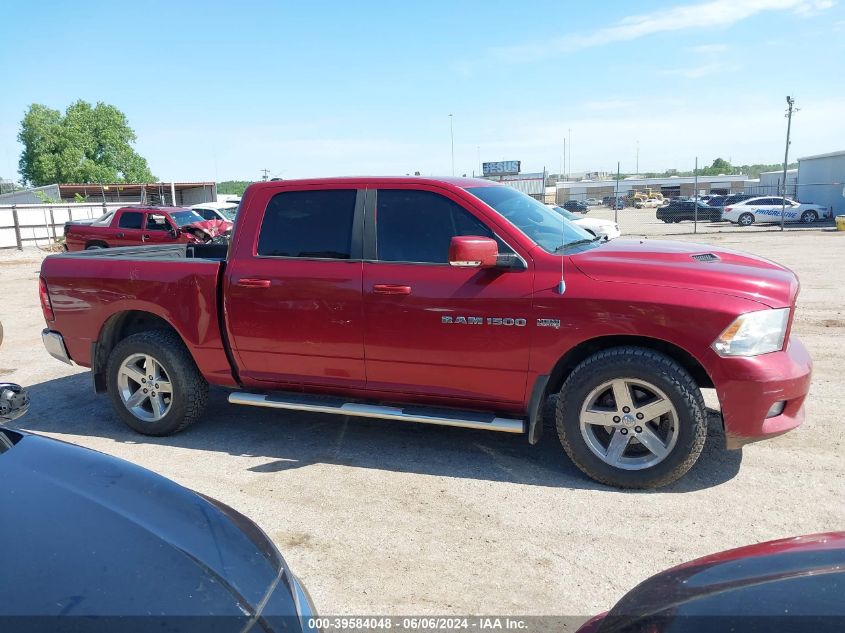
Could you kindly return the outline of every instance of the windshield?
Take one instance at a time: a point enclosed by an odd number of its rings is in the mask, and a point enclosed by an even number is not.
[[[229,207],[221,208],[219,210],[226,218],[230,220],[234,220],[238,208],[237,204]]]
[[[577,215],[559,206],[553,206],[552,209],[560,215],[565,218],[571,221],[578,219]]]
[[[201,222],[205,221],[203,217],[194,211],[184,210],[182,211],[169,212],[169,214],[178,227],[196,222]]]
[[[540,202],[521,192],[506,186],[484,186],[468,188],[467,191],[491,207],[514,225],[523,233],[549,253],[559,252],[566,246],[591,242],[595,239],[594,235],[586,231]]]

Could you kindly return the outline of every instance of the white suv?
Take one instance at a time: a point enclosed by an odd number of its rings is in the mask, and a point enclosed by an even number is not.
[[[798,222],[809,224],[821,219],[828,218],[831,214],[830,210],[820,205],[799,203],[787,198],[784,210],[782,197],[756,197],[734,203],[724,208],[722,214],[722,219],[744,226],[749,226],[757,222],[780,223],[782,210],[785,222]]]

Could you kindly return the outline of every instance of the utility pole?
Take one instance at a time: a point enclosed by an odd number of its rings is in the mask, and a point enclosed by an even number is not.
[[[784,230],[785,218],[786,183],[791,130],[791,120],[795,101],[793,97],[787,95],[786,100],[788,105],[788,109],[785,115],[788,119],[788,123],[786,141],[785,154],[783,166],[782,197],[781,228],[781,232]]]
[[[617,162],[617,174],[615,188],[615,193],[613,207],[614,205],[614,220],[618,225],[618,209],[619,191],[620,169],[620,162]]]
[[[563,140],[563,171],[567,175],[561,179],[568,181],[568,174],[567,167],[568,163],[567,158],[567,140],[565,137]]]
[[[452,176],[456,175],[455,174],[454,153],[454,147],[453,124],[453,116],[450,112],[449,116],[450,120],[450,130],[451,152],[451,166]]]
[[[267,181],[269,177],[269,170],[265,168],[266,169],[259,170],[263,173],[262,180],[263,181]]]
[[[569,141],[568,145],[569,147],[568,168],[568,173],[567,171],[568,177],[571,170],[571,166],[572,168],[571,161],[571,128],[569,128],[568,131]],[[569,180],[569,177],[566,179]]]
[[[694,233],[697,233],[698,213],[698,157],[695,158],[694,179]]]

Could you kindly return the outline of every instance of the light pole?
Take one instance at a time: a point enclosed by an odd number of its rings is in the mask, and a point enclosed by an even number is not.
[[[785,115],[788,119],[785,153],[783,168],[782,192],[781,230],[784,231],[785,215],[786,182],[791,129],[791,121],[795,100],[791,96],[787,96],[786,99],[788,106],[788,110]]]
[[[450,131],[451,153],[451,166],[452,176],[456,175],[455,174],[454,155],[454,147],[453,124],[453,116],[450,112],[449,116],[450,120]]]
[[[568,148],[569,154],[567,162],[568,164],[567,176],[570,176],[569,175],[571,171],[571,128],[569,128],[568,131],[569,140],[568,144],[569,150]],[[569,177],[566,178],[569,180]]]

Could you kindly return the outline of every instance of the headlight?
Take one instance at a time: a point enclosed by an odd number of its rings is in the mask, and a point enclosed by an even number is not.
[[[771,309],[747,313],[740,316],[713,342],[712,347],[720,356],[754,356],[780,350],[783,346],[790,312],[789,308]]]

